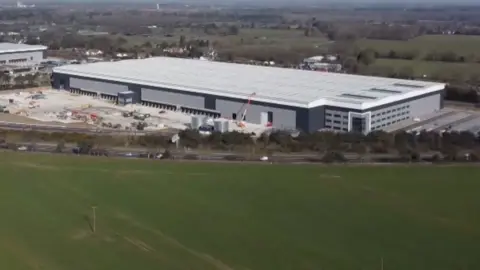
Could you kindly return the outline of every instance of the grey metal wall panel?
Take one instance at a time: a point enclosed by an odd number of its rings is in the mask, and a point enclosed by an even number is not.
[[[151,101],[157,102],[165,104],[186,106],[192,108],[204,109],[205,101],[205,96],[187,94],[158,89],[158,90],[146,88],[141,88],[141,96],[142,100]]]
[[[53,88],[56,89],[69,89],[70,87],[69,82],[70,84],[70,78],[68,75],[56,73],[53,73],[51,79],[53,80],[52,85]]]
[[[310,108],[309,111],[309,121],[308,132],[314,132],[324,128],[325,126],[325,108],[324,106],[320,106],[318,107]]]
[[[306,132],[310,132],[311,127],[310,126],[310,110],[306,108],[297,108],[296,113],[296,129],[300,131]]]
[[[216,98],[212,96],[206,96],[205,98],[205,102],[204,107],[207,109],[212,110],[216,110]]]
[[[269,111],[273,113],[273,121],[272,125],[277,128],[294,129],[296,128],[296,110],[293,108],[291,109],[275,107],[274,105],[270,106],[267,104],[263,105],[257,104],[252,103],[248,108],[246,118],[246,122],[257,124],[261,124],[261,113],[264,112],[269,112]],[[221,113],[222,117],[231,118],[233,113],[237,113],[245,102],[239,101],[226,100],[221,98],[217,97],[216,102],[216,110]],[[237,119],[239,119],[241,115],[237,115]]]
[[[137,85],[132,85],[131,83],[128,87],[129,91],[135,92],[134,93],[133,99],[133,103],[140,103],[141,101],[141,87]]]
[[[296,117],[297,117],[296,121],[297,121],[296,125],[298,130],[310,133],[317,131],[325,127],[325,106],[319,106],[312,108],[307,109],[305,108],[298,108]]]
[[[71,77],[70,80],[70,88],[77,88],[82,90],[101,93],[111,95],[117,95],[119,92],[128,91],[128,85],[117,84],[109,82],[99,81],[91,79],[85,79],[81,78]]]
[[[416,117],[431,113],[436,110],[440,110],[442,105],[442,97],[440,93],[438,94],[424,97],[419,99],[413,100],[409,102],[410,108],[410,116],[412,117]]]
[[[6,61],[6,64],[9,64],[9,60],[16,59],[27,59],[27,62],[19,63],[14,63],[15,65],[19,65],[26,64],[24,65],[31,64],[39,64],[43,59],[44,54],[43,51],[34,51],[30,52],[26,52],[10,53],[6,53],[0,54],[0,61]]]

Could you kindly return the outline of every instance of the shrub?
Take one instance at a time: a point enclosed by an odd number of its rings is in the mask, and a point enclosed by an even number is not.
[[[199,156],[194,154],[186,154],[183,158],[183,159],[188,160],[198,160],[199,158]]]
[[[228,155],[224,157],[225,160],[232,161],[245,161],[245,157],[236,155]]]

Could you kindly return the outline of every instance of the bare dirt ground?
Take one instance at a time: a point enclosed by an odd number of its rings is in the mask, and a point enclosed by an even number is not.
[[[64,126],[72,128],[90,128],[94,127],[94,126],[86,124],[87,123],[70,123],[50,122],[40,121],[24,116],[17,115],[11,114],[0,114],[0,121],[11,122],[23,124],[36,124],[49,125],[60,126]]]
[[[40,121],[24,116],[17,115],[11,114],[0,114],[0,121],[20,123],[21,124],[41,124],[46,125],[65,126],[75,128],[90,128],[93,126],[83,123],[76,123],[68,124],[57,122],[48,122]],[[19,92],[38,91],[49,90],[49,87],[34,87],[36,88],[31,88],[17,89],[1,91],[1,94],[6,94]]]

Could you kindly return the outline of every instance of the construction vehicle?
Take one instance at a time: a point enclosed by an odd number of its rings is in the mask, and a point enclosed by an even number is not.
[[[132,117],[133,113],[131,112],[123,112],[122,116],[123,114],[123,118],[124,117],[128,118],[126,117]]]
[[[236,114],[237,116],[241,114],[240,118],[238,119],[237,119],[236,123],[238,127],[243,128],[245,127],[245,123],[244,123],[246,116],[249,105],[250,107],[252,97],[256,95],[256,94],[254,91],[252,94],[248,96],[248,99],[246,103],[242,105],[242,106]],[[243,109],[243,113],[242,111]]]
[[[146,116],[144,114],[136,113],[133,115],[133,118],[136,120],[140,120],[142,121],[146,119]]]
[[[148,114],[145,114],[134,111],[132,114],[133,118],[137,120],[141,120],[141,121],[145,120],[145,119],[150,117],[151,115],[147,113]]]

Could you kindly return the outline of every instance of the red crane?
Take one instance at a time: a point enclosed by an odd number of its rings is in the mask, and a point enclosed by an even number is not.
[[[242,105],[242,106],[237,113],[238,116],[242,111],[243,109],[243,112],[238,122],[239,127],[240,126],[243,126],[243,122],[245,119],[247,112],[248,107],[251,103],[251,98],[257,94],[254,92],[248,96],[248,99],[246,103]]]

